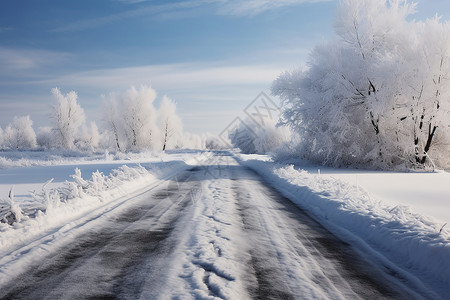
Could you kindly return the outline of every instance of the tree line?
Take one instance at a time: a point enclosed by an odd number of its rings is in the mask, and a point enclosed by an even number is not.
[[[3,130],[0,126],[0,149],[20,150],[29,149],[60,149],[90,151],[102,150],[107,149],[121,152],[151,150],[164,150],[184,147],[202,149],[217,143],[216,138],[210,135],[195,135],[183,132],[183,124],[176,110],[176,103],[165,95],[160,102],[159,107],[155,108],[154,104],[157,94],[155,90],[148,86],[142,86],[138,88],[132,87],[121,95],[111,94],[103,105],[100,131],[95,121],[87,125],[84,111],[78,102],[78,94],[74,91],[64,94],[57,88],[51,90],[55,102],[51,107],[49,115],[51,122],[51,126],[38,128],[37,133],[33,127],[33,123],[29,116],[15,117],[12,123],[8,125]]]

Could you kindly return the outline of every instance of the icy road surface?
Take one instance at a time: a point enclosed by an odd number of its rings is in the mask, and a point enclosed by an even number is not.
[[[84,299],[88,298],[107,299],[216,299],[377,299],[414,298],[419,297],[402,285],[400,280],[383,273],[363,260],[349,245],[339,240],[259,178],[254,172],[240,165],[228,154],[219,152],[207,162],[180,174],[171,180],[161,182],[158,186],[132,198],[121,206],[71,229],[63,236],[48,236],[33,245],[33,251],[27,250],[13,252],[10,266],[7,261],[0,270],[3,275],[18,273],[16,267],[24,268],[22,274],[10,278],[0,289],[0,299]]]

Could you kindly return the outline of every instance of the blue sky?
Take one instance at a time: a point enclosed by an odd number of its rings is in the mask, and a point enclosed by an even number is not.
[[[248,0],[188,0],[184,1],[120,0],[71,1],[67,0],[16,0],[0,2],[0,126],[4,127],[17,115],[30,115],[36,126],[49,126],[48,114],[53,101],[50,90],[58,86],[63,92],[76,91],[89,119],[100,123],[102,97],[112,92],[121,93],[131,86],[151,85],[162,98],[163,93],[175,100],[187,131],[198,133],[207,131],[217,134],[230,122],[262,91],[268,92],[271,82],[282,71],[304,65],[313,46],[331,37],[333,33],[333,16],[338,0]],[[421,0],[419,4],[419,13],[414,17],[421,19],[432,16],[437,12],[446,20],[450,19],[450,5],[447,0]]]

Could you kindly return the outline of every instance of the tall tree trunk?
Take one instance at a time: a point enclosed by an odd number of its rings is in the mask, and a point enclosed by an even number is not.
[[[426,160],[427,154],[430,148],[437,129],[437,126],[433,126],[433,129],[431,124],[429,124],[427,142],[424,149],[424,154],[422,158],[421,163],[422,165],[425,164]]]
[[[168,123],[166,120],[165,128],[165,132],[163,146],[163,151],[165,151],[167,142],[168,134]]]

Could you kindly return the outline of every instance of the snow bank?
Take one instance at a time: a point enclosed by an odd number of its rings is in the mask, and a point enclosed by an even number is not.
[[[4,202],[4,206],[10,206],[16,218],[10,218],[12,224],[0,223],[0,253],[6,253],[15,247],[29,243],[35,237],[59,227],[70,223],[96,210],[100,210],[99,215],[103,210],[111,208],[111,203],[115,203],[119,199],[123,202],[139,190],[150,187],[161,179],[167,178],[189,167],[185,161],[176,160],[146,169],[141,166],[131,167],[124,165],[112,171],[108,176],[98,171],[93,173],[90,179],[83,179],[80,169],[76,169],[71,181],[66,181],[63,185],[55,188],[46,188],[51,180],[44,184],[41,191],[33,194],[35,210],[30,209],[29,204],[25,214],[12,199],[0,199],[0,202]]]
[[[268,160],[251,159],[245,160],[242,155],[239,160],[245,165],[251,168],[271,182],[278,190],[302,208],[306,210],[331,231],[354,244],[363,244],[390,261],[384,259],[385,267],[399,266],[404,270],[395,270],[410,281],[420,284],[411,274],[442,295],[450,295],[450,241],[448,227],[438,224],[432,219],[414,212],[406,206],[396,206],[373,199],[363,188],[331,177],[295,169],[293,165],[288,166],[276,164]],[[391,261],[391,266],[385,266]]]

